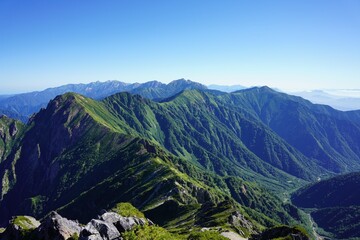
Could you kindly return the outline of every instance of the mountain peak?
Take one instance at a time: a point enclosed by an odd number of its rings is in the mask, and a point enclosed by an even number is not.
[[[73,92],[69,92],[64,94],[56,96],[53,100],[50,101],[47,108],[48,108],[53,105],[57,107],[66,105],[71,104],[72,104],[77,101],[76,100],[80,98],[85,98],[81,95]]]
[[[161,101],[162,102],[189,102],[189,101],[194,103],[200,101],[200,102],[204,102],[203,92],[201,90],[197,89],[186,89],[172,96]]]
[[[152,81],[151,81],[141,84],[142,87],[147,88],[152,88],[161,87],[165,85],[165,84],[162,83],[158,81],[154,80]]]
[[[273,93],[277,92],[277,91],[267,86],[255,86],[257,87],[252,87],[247,89],[236,91],[237,92],[255,92],[259,93],[264,92],[269,92],[267,93],[273,92]]]
[[[177,87],[195,88],[198,89],[206,89],[208,88],[204,85],[200,83],[189,80],[187,80],[183,78],[180,79],[171,81],[168,85],[170,86]]]

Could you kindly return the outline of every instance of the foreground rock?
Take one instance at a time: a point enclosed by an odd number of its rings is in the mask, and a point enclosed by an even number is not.
[[[138,225],[142,226],[148,223],[147,222],[145,219],[134,217],[124,217],[114,212],[106,212],[99,218],[102,220],[106,222],[112,223],[118,230],[120,232],[128,231],[132,229],[134,227]]]
[[[81,232],[81,227],[79,223],[75,221],[69,220],[65,218],[64,218],[57,213],[55,212],[51,212],[49,216],[43,221],[34,234],[36,235],[37,239],[52,240],[65,240],[71,238],[69,237],[79,236],[80,230]]]
[[[111,240],[120,239],[120,233],[114,225],[110,222],[106,222],[101,220],[95,219],[94,219],[89,222],[81,232],[80,235],[80,239],[85,240],[98,240],[107,239]]]
[[[114,212],[107,212],[100,216],[99,219],[92,219],[89,223],[84,226],[82,226],[76,221],[66,219],[55,212],[51,212],[42,223],[38,222],[35,218],[27,216],[19,216],[14,218],[6,229],[4,233],[0,235],[0,240],[23,240],[27,239],[48,240],[68,240],[72,239],[91,240],[117,240],[121,239],[121,233],[127,231],[128,231],[137,226],[141,226],[151,224],[148,220],[136,217],[124,217]]]
[[[243,235],[245,235],[245,233],[240,229],[245,229],[252,230],[253,228],[253,224],[243,216],[240,212],[236,211],[229,217],[229,223],[233,226],[237,228],[239,232]],[[253,230],[251,233],[255,233]]]

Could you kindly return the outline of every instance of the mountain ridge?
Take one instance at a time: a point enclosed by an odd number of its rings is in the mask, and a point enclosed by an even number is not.
[[[0,114],[6,115],[13,118],[26,122],[30,116],[46,106],[49,101],[58,95],[68,92],[75,92],[98,100],[116,93],[119,92],[126,91],[135,94],[139,94],[144,97],[158,101],[168,98],[186,89],[197,89],[224,92],[235,92],[248,89],[259,88],[257,87],[246,88],[239,85],[233,86],[210,85],[208,86],[190,80],[178,79],[166,84],[160,82],[155,80],[143,83],[127,83],[115,80],[110,80],[103,82],[98,81],[86,84],[71,84],[63,85],[58,87],[48,88],[42,91],[37,91],[26,93],[7,95],[0,95]]]

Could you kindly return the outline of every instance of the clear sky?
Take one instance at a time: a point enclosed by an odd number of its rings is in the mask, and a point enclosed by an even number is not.
[[[238,84],[247,86],[266,85],[286,90],[298,90],[328,88],[360,88],[360,0],[256,0],[216,0],[142,0],[60,0],[0,0],[0,94],[37,90],[69,83],[83,83],[114,79],[126,82],[142,82],[153,80],[168,82],[175,79],[184,78],[207,84],[218,84],[229,85]]]

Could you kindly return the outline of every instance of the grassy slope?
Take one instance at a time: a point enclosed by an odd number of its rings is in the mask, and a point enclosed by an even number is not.
[[[302,155],[298,153],[276,136],[262,124],[246,121],[241,112],[234,112],[222,106],[217,106],[209,102],[203,103],[204,94],[196,90],[184,92],[175,98],[159,104],[142,98],[123,93],[106,98],[103,102],[109,110],[116,118],[127,122],[131,128],[136,130],[139,135],[149,139],[163,146],[174,154],[188,159],[220,175],[235,175],[242,176],[248,179],[257,179],[268,185],[274,185],[274,189],[288,185],[293,187],[298,184],[299,179],[283,172],[287,171],[305,179],[312,178],[307,166],[299,163],[299,159],[307,159]],[[260,154],[263,149],[252,149],[244,144],[245,138],[256,132],[262,132],[254,141],[259,146],[263,144],[264,136],[268,138],[267,142],[271,144],[266,150],[271,150],[264,155]],[[285,166],[280,159],[288,159]]]

